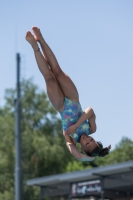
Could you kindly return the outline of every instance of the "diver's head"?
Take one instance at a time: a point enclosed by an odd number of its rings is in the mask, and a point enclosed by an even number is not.
[[[105,148],[104,149],[102,143],[95,141],[92,137],[85,134],[83,134],[80,138],[80,143],[82,147],[82,150],[89,156],[93,157],[98,156],[103,157],[108,154],[109,154],[109,150],[111,149],[111,145]]]

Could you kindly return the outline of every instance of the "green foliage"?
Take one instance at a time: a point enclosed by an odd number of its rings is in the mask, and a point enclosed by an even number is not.
[[[113,156],[110,157],[110,162],[115,163],[116,163],[132,160],[133,158],[133,141],[132,141],[129,139],[125,137],[123,137],[119,144],[118,144],[113,152]]]
[[[61,122],[57,116],[57,112],[50,103],[45,93],[39,90],[37,86],[33,84],[32,80],[23,80],[21,87],[21,118],[22,158],[22,163],[24,186],[24,200],[30,200],[31,192],[33,200],[33,194],[35,199],[37,199],[39,193],[38,188],[31,188],[26,186],[26,180],[31,178],[64,172],[68,161],[71,160],[71,156],[66,149],[65,142],[63,138],[61,126]],[[14,193],[14,178],[15,148],[14,150],[15,136],[14,138],[15,133],[14,126],[15,128],[14,115],[15,108],[14,103],[14,99],[16,91],[12,89],[7,89],[5,94],[5,98],[6,102],[4,107],[0,109],[0,136],[2,139],[0,142],[0,179],[0,195],[2,200],[13,199]]]
[[[0,139],[1,137],[0,144],[0,200],[11,200],[13,199],[14,189],[14,121],[11,114],[8,112],[8,108],[3,108],[5,109],[0,109]]]
[[[133,159],[133,141],[128,138],[124,137],[122,139],[113,151],[109,152],[111,153],[105,157],[101,158],[96,158],[94,162],[96,166],[104,166],[106,165],[118,163],[128,161]]]
[[[66,169],[66,172],[70,172],[73,171],[82,170],[87,168],[87,169],[92,167],[87,163],[86,167],[85,168],[83,163],[76,160],[72,160],[74,161],[68,162]]]

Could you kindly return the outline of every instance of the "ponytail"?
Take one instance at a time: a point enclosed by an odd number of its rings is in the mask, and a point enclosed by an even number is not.
[[[111,145],[107,146],[109,147],[103,148],[102,149],[98,155],[99,157],[103,157],[109,154],[110,148],[111,150]]]

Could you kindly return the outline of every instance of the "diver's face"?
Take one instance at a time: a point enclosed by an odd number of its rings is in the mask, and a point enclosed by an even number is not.
[[[85,134],[83,134],[80,138],[80,143],[82,146],[82,148],[86,151],[90,151],[90,152],[94,150],[98,145],[98,144],[92,137]]]

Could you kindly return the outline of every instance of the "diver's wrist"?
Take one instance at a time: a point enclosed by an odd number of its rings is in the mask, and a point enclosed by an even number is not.
[[[77,122],[75,125],[76,129],[80,126]]]

